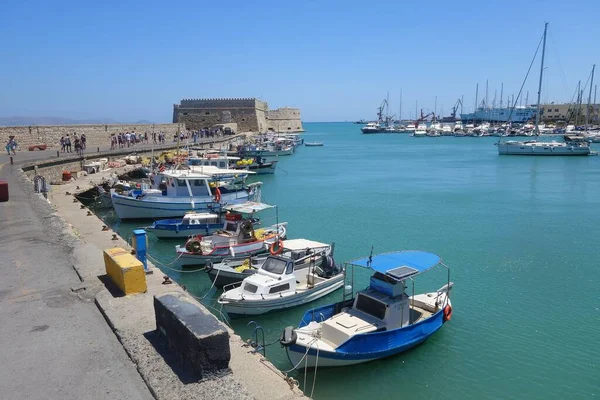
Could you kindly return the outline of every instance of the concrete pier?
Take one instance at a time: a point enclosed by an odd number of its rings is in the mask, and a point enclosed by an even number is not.
[[[184,370],[164,339],[157,333],[153,297],[173,292],[186,293],[177,283],[163,284],[163,274],[155,267],[149,264],[154,273],[146,276],[147,292],[126,296],[113,292],[105,276],[103,250],[118,246],[128,249],[129,245],[120,236],[113,240],[113,232],[102,229],[104,223],[77,202],[72,195],[86,190],[113,171],[98,173],[64,185],[53,186],[47,202],[42,196],[31,193],[32,184],[18,166],[4,166],[0,172],[0,178],[9,177],[11,187],[11,201],[0,205],[0,221],[9,234],[0,239],[0,247],[5,253],[19,256],[14,263],[4,262],[4,272],[15,279],[0,283],[0,315],[7,323],[0,326],[0,341],[8,349],[13,336],[24,345],[17,350],[0,355],[4,365],[14,364],[14,360],[26,354],[32,365],[0,372],[0,389],[19,398],[45,393],[45,384],[41,382],[35,390],[16,378],[29,370],[37,370],[42,377],[43,371],[53,363],[72,363],[72,358],[82,357],[81,365],[72,371],[75,377],[87,369],[98,373],[84,375],[90,386],[72,388],[66,376],[58,376],[45,383],[54,385],[65,394],[45,397],[76,398],[104,398],[212,399],[288,399],[305,398],[292,380],[287,379],[269,362],[259,355],[250,353],[243,340],[227,327],[231,356],[228,369],[207,374],[200,380]],[[78,342],[73,336],[90,345],[91,356],[81,350],[71,357],[65,349],[58,348],[45,359],[27,348],[28,342],[19,329],[15,329],[11,321],[15,318],[36,323],[28,329],[32,332],[53,332],[49,327],[58,324],[64,337],[55,339],[66,347]],[[51,323],[41,317],[11,317],[9,304],[22,298],[32,302],[41,300],[50,310]],[[74,319],[73,315],[53,314],[53,304],[67,304],[65,299],[85,306],[87,319]],[[22,263],[27,263],[27,273],[34,275],[41,286],[30,285],[21,275]],[[90,305],[94,303],[108,322],[108,326]],[[22,241],[20,252],[11,247]],[[15,201],[13,185],[20,188]],[[37,162],[39,170],[44,168],[43,163]],[[59,271],[65,281],[57,279]],[[98,394],[93,391],[109,387]],[[195,302],[197,307],[204,308],[200,303]]]

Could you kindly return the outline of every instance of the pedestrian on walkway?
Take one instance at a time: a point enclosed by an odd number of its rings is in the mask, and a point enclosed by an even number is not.
[[[65,145],[67,153],[71,153],[72,151],[71,144],[71,140],[69,136],[69,134],[67,134],[65,140]]]
[[[65,143],[65,139],[63,135],[60,139],[61,150],[64,154],[66,145]]]
[[[81,145],[80,138],[78,138],[75,134],[74,139],[74,144],[75,150],[77,154],[77,155],[81,155]]]
[[[82,150],[86,149],[86,143],[87,139],[85,135],[86,134],[81,134],[81,148]]]
[[[11,152],[13,139],[14,138],[10,137],[5,147],[6,150],[9,156],[11,155]]]

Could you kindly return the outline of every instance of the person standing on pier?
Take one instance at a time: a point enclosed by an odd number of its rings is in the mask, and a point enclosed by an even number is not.
[[[82,150],[86,149],[86,143],[87,139],[85,135],[85,134],[82,133],[81,136],[81,148]]]
[[[67,134],[65,140],[65,146],[67,153],[71,153],[72,152],[71,145],[71,141],[69,135],[70,134]]]
[[[80,139],[75,133],[74,138],[74,144],[75,150],[77,154],[77,155],[81,155],[81,144]]]
[[[61,152],[65,153],[66,144],[64,136],[61,136],[60,141],[61,148]]]

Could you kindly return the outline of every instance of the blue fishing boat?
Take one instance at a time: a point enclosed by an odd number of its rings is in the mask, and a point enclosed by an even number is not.
[[[144,229],[154,234],[157,238],[162,239],[187,238],[190,236],[208,236],[220,230],[225,230],[229,221],[241,221],[243,213],[253,213],[265,209],[266,205],[255,202],[247,202],[238,205],[221,207],[217,207],[210,213],[186,213],[182,219],[164,219],[155,221],[152,225],[145,227]],[[260,218],[251,217],[248,219],[254,226],[260,222]]]
[[[346,263],[346,267],[353,266],[368,268],[374,271],[368,288],[358,292],[347,300],[313,309],[306,312],[298,328],[288,327],[284,329],[280,342],[286,349],[288,357],[295,369],[343,366],[366,362],[398,354],[422,343],[442,327],[452,317],[452,308],[449,296],[453,284],[450,281],[450,271],[438,255],[421,251],[401,251],[371,256]],[[436,291],[419,294],[414,293],[414,277],[437,266],[447,269],[447,283]],[[407,294],[407,289],[412,286],[412,295]]]

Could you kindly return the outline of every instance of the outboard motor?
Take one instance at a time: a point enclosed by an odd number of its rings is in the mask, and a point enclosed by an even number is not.
[[[284,329],[280,338],[280,343],[283,347],[287,347],[292,345],[296,343],[297,339],[297,335],[295,331],[293,326],[289,326],[285,328]]]

